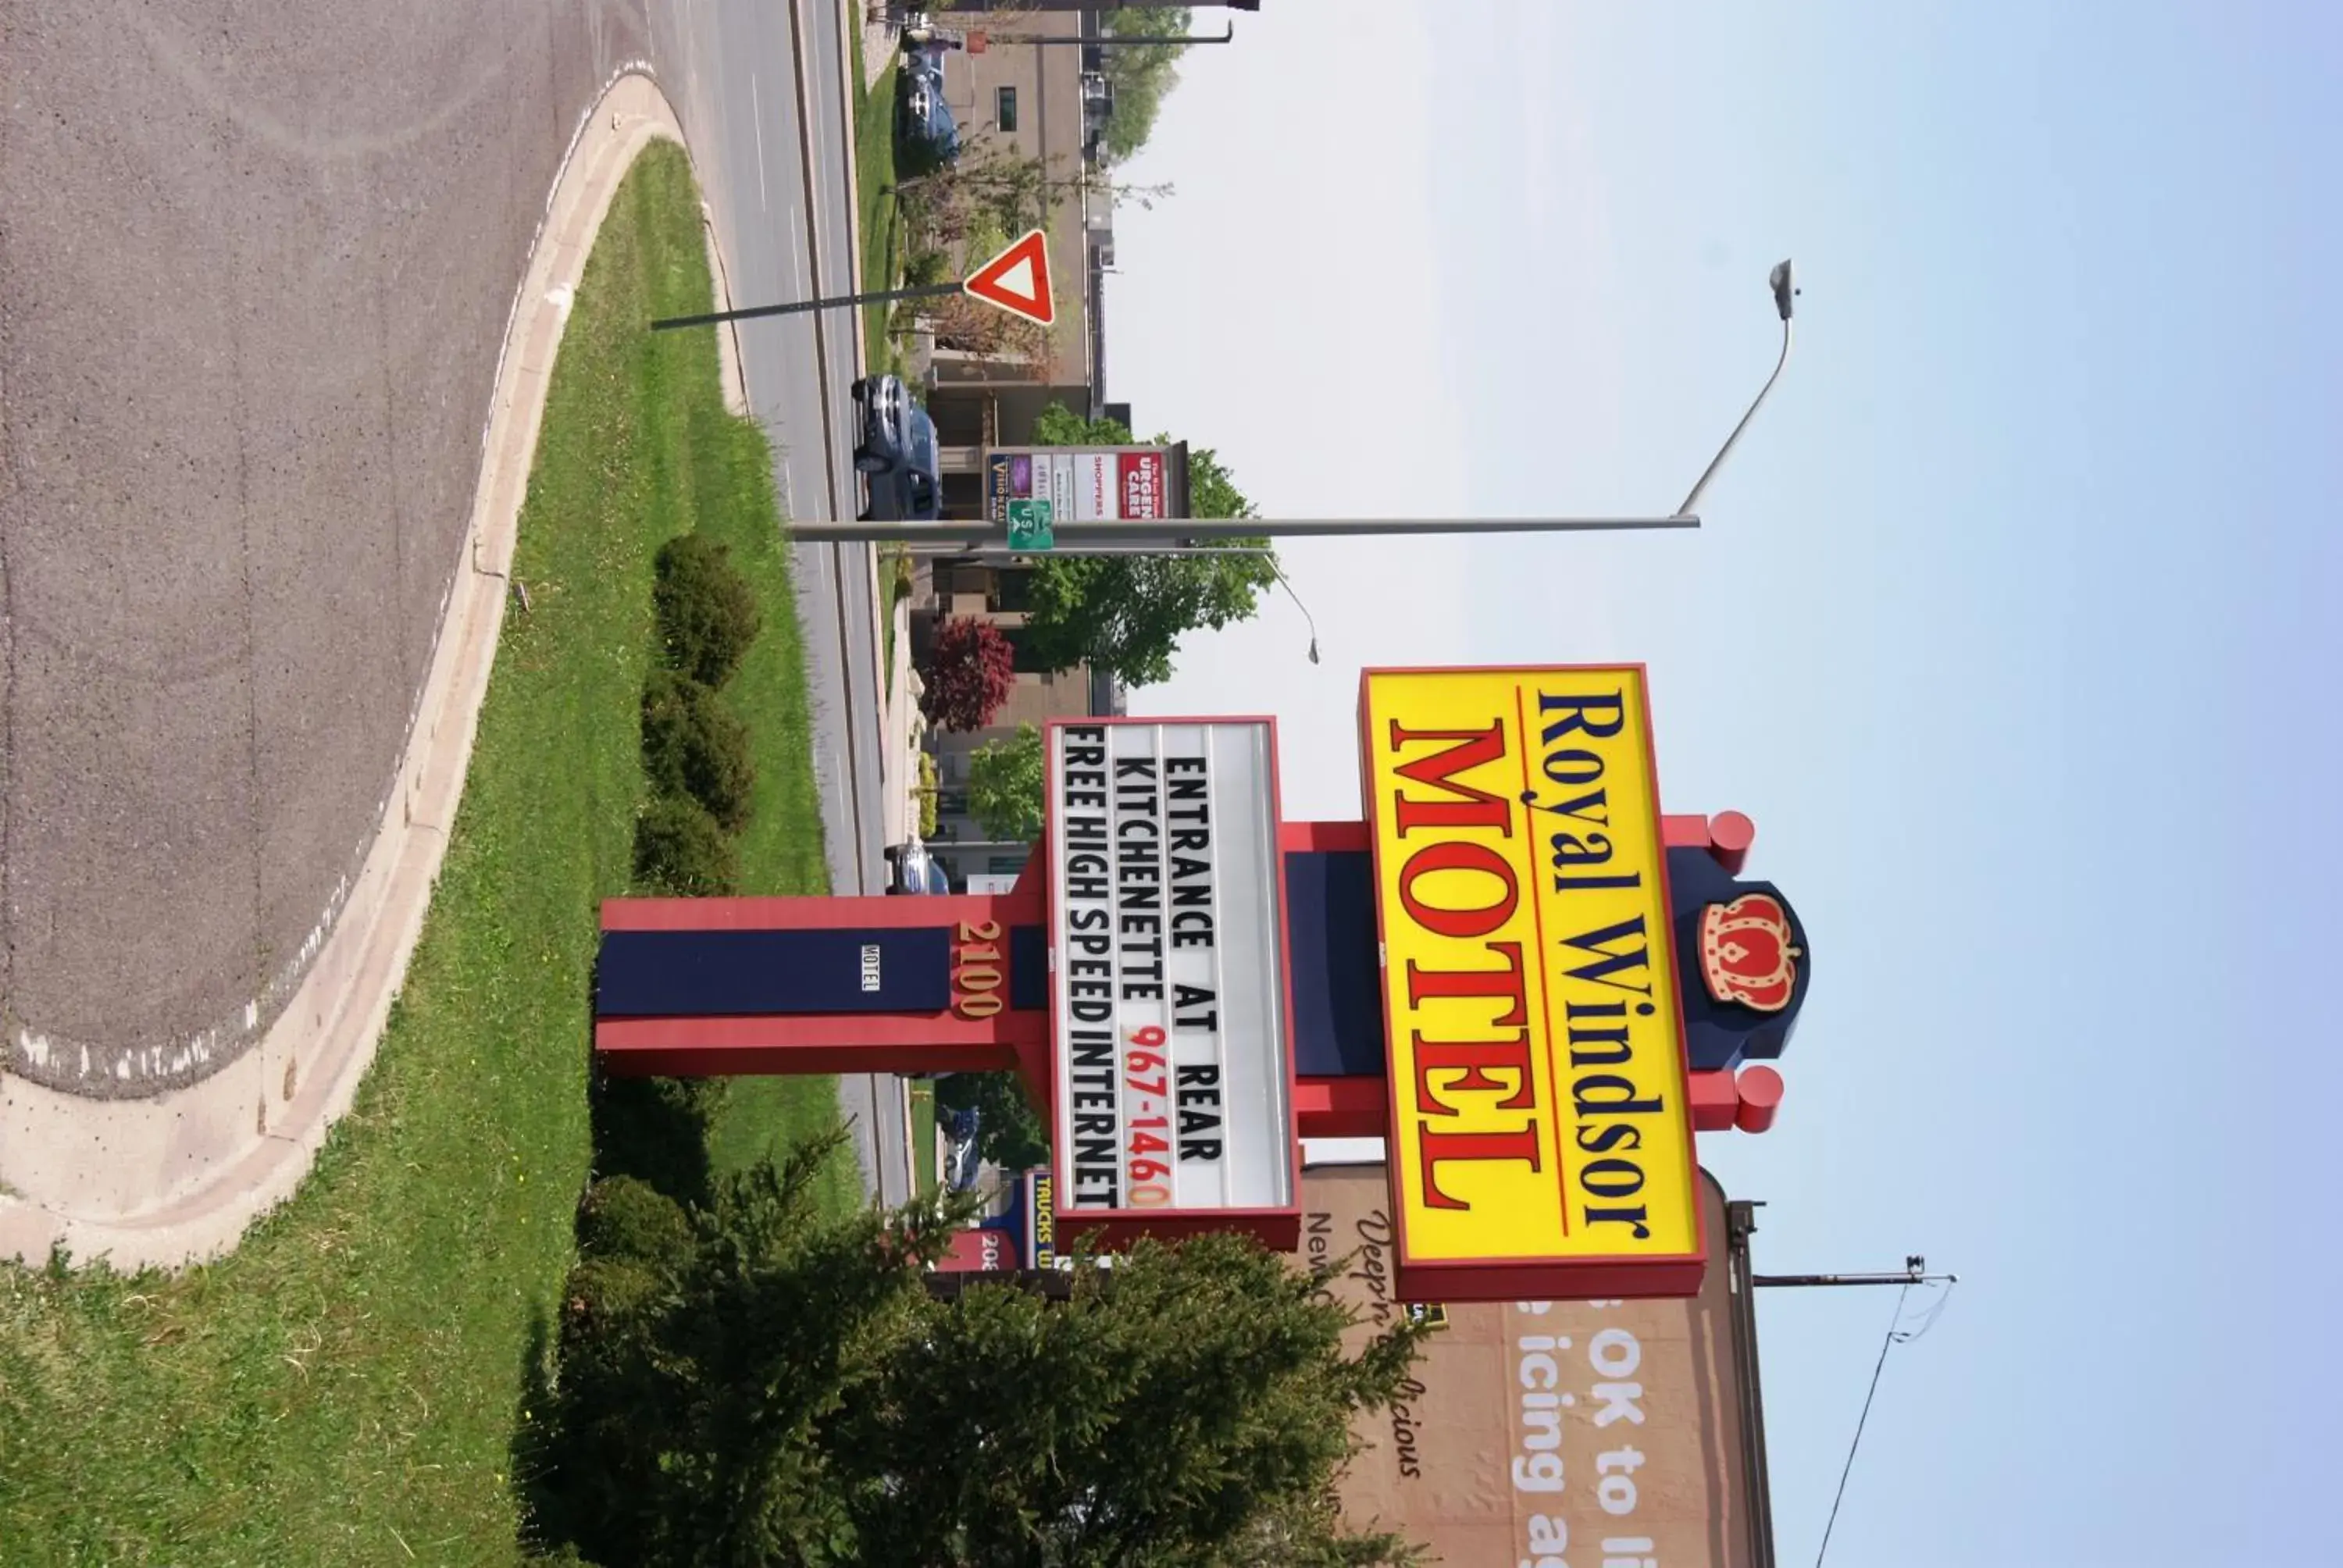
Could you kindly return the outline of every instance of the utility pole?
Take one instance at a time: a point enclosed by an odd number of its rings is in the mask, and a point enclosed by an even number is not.
[[[1774,1275],[1754,1274],[1750,1282],[1756,1287],[1799,1287],[1904,1286],[1957,1282],[1957,1275],[1950,1273],[1928,1274],[1924,1255],[1907,1255],[1903,1271]]]

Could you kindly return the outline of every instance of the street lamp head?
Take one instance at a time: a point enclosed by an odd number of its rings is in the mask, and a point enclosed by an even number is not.
[[[1780,318],[1786,323],[1793,317],[1795,297],[1799,291],[1794,285],[1793,262],[1786,258],[1771,268],[1769,276],[1769,284]]]

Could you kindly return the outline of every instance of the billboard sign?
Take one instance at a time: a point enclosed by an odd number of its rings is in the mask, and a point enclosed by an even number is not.
[[[1108,1234],[1218,1229],[1206,1216],[1283,1216],[1261,1234],[1292,1237],[1298,1229],[1292,1070],[1285,988],[1273,726],[1269,719],[1059,721],[1048,729],[1050,977],[1054,1067],[1054,1212],[1063,1226],[1097,1219]]]
[[[1340,1483],[1345,1515],[1353,1525],[1393,1530],[1450,1563],[1658,1563],[1669,1568],[1754,1568],[1771,1561],[1755,1367],[1744,1367],[1735,1314],[1750,1310],[1748,1292],[1734,1293],[1725,1259],[1717,1259],[1695,1295],[1674,1299],[1442,1303],[1427,1309],[1443,1322],[1392,1407],[1361,1414],[1355,1434],[1364,1446]],[[1311,1166],[1303,1175],[1304,1262],[1322,1278],[1322,1289],[1361,1313],[1360,1339],[1412,1308],[1393,1293],[1395,1235],[1387,1175],[1381,1165]],[[1725,1194],[1704,1176],[1697,1194],[1709,1234],[1725,1234]]]
[[[1005,529],[1021,517],[1055,523],[1151,523],[1177,519],[1187,515],[1186,444],[1168,445],[987,448],[984,460],[985,518]]]
[[[1362,701],[1363,789],[1372,828],[1388,1049],[1396,1262],[1403,1294],[1414,1300],[1686,1294],[1699,1288],[1704,1255],[1664,845],[1644,673],[1640,666],[1366,671]]]

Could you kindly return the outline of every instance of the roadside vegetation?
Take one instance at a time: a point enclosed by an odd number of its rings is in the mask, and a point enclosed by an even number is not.
[[[531,605],[508,613],[471,767],[428,921],[375,1066],[301,1191],[223,1260],[174,1275],[0,1265],[0,1563],[494,1563],[517,1558],[525,1517],[513,1455],[531,1452],[588,1163],[608,1161],[625,1141],[668,1173],[744,1168],[835,1121],[830,1080],[759,1081],[747,1092],[649,1086],[639,1111],[588,1091],[588,990],[599,900],[633,883],[639,814],[651,798],[639,726],[646,684],[660,662],[653,611],[657,551],[679,535],[720,544],[762,619],[725,688],[753,775],[744,825],[730,837],[740,886],[757,891],[821,891],[821,851],[793,603],[762,433],[724,411],[710,336],[645,333],[648,319],[711,307],[698,202],[683,156],[662,144],[647,152],[618,193],[588,265],[557,367],[513,566]],[[806,1165],[806,1201],[818,1212],[859,1207],[851,1164],[834,1149]]]
[[[867,85],[861,29],[851,29],[855,90],[855,144],[861,288],[869,292],[897,287],[902,277],[904,258],[897,186],[899,178],[895,136],[895,72],[891,56],[876,86]],[[870,374],[900,373],[900,351],[890,337],[890,308],[883,304],[860,307],[867,363]]]
[[[1179,45],[1136,45],[1106,48],[1101,53],[1102,71],[1112,85],[1113,106],[1101,132],[1107,157],[1116,163],[1132,156],[1150,137],[1164,99],[1178,82],[1178,65],[1186,47]],[[1120,8],[1107,12],[1102,22],[1107,34],[1128,37],[1162,37],[1190,33],[1192,10],[1184,5]]]
[[[1302,1269],[1238,1235],[1207,1235],[1172,1250],[1143,1244],[1110,1271],[1086,1259],[1028,1290],[995,1283],[932,1291],[925,1268],[974,1209],[971,1197],[825,1217],[809,1194],[826,1150],[815,1144],[717,1184],[707,1202],[686,1206],[623,1176],[598,1182],[580,1218],[581,1260],[565,1293],[558,1387],[544,1391],[530,1454],[535,1522],[563,1561],[643,1568],[1025,1564],[1070,1568],[1318,1568],[1418,1561],[1406,1543],[1342,1521],[1333,1483],[1354,1450],[1353,1418],[1398,1396],[1428,1325],[1405,1314],[1372,1337]]]

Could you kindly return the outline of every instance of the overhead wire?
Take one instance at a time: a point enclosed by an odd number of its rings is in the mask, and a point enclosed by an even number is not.
[[[1935,1326],[1950,1297],[1952,1287],[1948,1282],[1914,1328],[1906,1329],[1901,1326],[1911,1285],[1906,1283],[1899,1292],[1890,1323],[1883,1341],[1834,1499],[1816,1558],[1816,1568],[1821,1568],[1830,1541],[1888,1353],[1895,1345],[1911,1342],[1924,1336]]]

